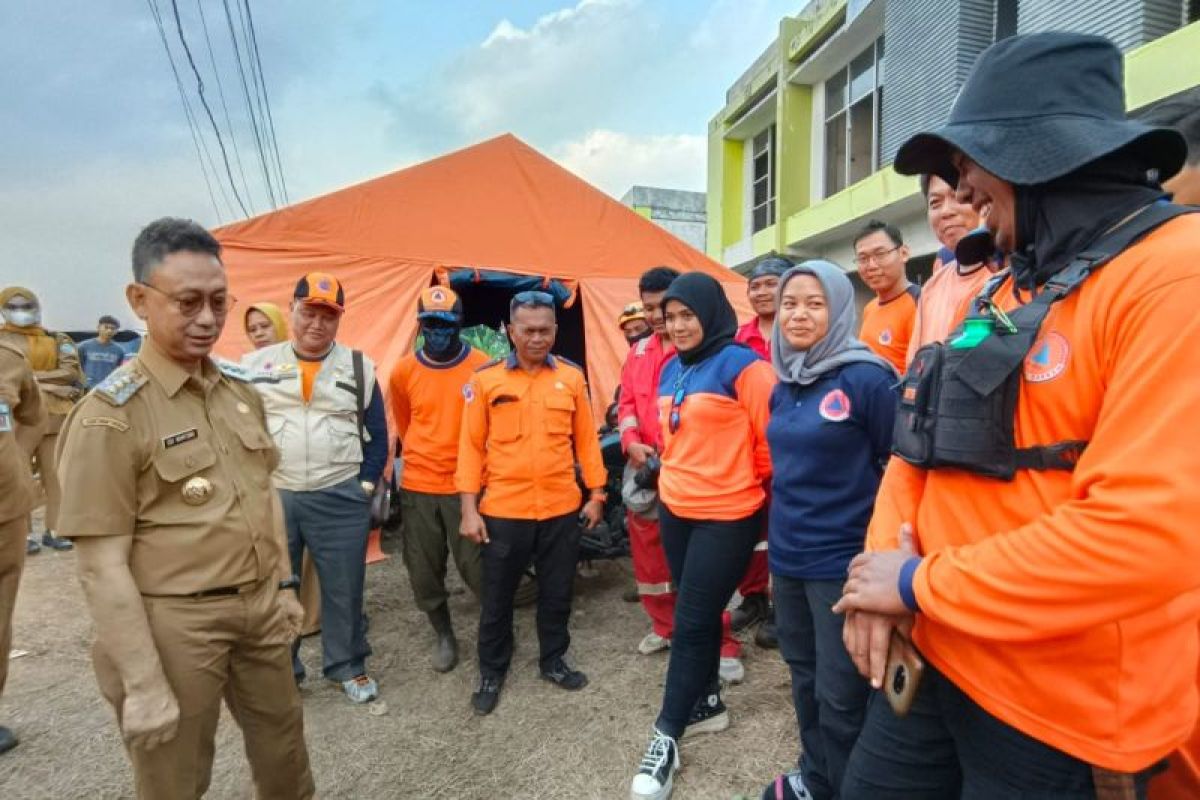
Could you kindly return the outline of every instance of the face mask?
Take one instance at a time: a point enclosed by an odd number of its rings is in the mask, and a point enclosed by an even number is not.
[[[646,328],[645,330],[633,335],[628,335],[625,337],[628,343],[631,345],[651,335],[654,331],[650,328]]]
[[[437,361],[446,361],[459,353],[461,346],[461,342],[459,338],[459,328],[455,326],[422,326],[422,332],[424,339],[423,350],[426,355]]]
[[[6,307],[3,311],[3,315],[6,321],[12,325],[18,327],[32,327],[40,324],[40,310],[36,309],[31,309],[11,310]]]

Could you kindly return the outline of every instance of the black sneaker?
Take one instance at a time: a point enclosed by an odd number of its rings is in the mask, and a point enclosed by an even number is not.
[[[731,612],[731,627],[734,632],[739,632],[765,619],[767,612],[768,602],[765,594],[756,594],[745,597],[740,605]]]
[[[8,727],[0,726],[0,753],[4,753],[16,747],[18,743],[18,739]]]
[[[27,555],[33,555],[41,552],[41,546],[34,536],[27,537],[26,552]]]
[[[729,717],[727,709],[718,692],[703,696],[698,700],[691,713],[684,732],[680,738],[682,740],[696,734],[721,732],[729,728]]]
[[[544,668],[541,671],[541,677],[569,691],[576,691],[588,686],[588,679],[585,674],[573,668],[564,657],[559,657],[548,669]]]
[[[671,795],[673,788],[673,777],[680,765],[677,742],[655,728],[654,734],[641,761],[638,772],[631,781],[630,800],[667,800]]]
[[[768,609],[767,617],[758,628],[755,634],[754,641],[757,646],[764,649],[777,649],[779,645],[778,642],[775,620],[775,610],[773,606]]]
[[[54,550],[63,551],[68,551],[73,549],[74,545],[70,540],[55,536],[52,532],[45,532],[42,537],[41,544]]]
[[[477,715],[488,715],[494,710],[498,703],[500,693],[504,680],[503,676],[481,676],[478,686],[472,697],[472,707]]]
[[[801,770],[797,770],[777,776],[772,782],[765,787],[761,795],[761,800],[813,800],[813,796],[808,791],[803,782]]]

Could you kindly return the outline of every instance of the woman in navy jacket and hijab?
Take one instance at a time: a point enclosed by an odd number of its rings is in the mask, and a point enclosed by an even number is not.
[[[802,750],[798,769],[776,778],[763,792],[764,800],[827,799],[838,797],[845,766],[863,723],[870,689],[853,664],[842,642],[842,618],[830,610],[840,597],[851,559],[861,552],[883,469],[889,455],[896,408],[896,373],[854,336],[858,327],[853,288],[843,269],[827,261],[811,260],[798,265],[783,274],[778,291],[777,318],[772,334],[772,362],[779,381],[772,396],[767,438],[774,468],[770,509],[768,554],[773,583],[780,650],[790,669]]]

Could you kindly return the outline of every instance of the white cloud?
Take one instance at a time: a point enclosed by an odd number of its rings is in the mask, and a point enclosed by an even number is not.
[[[567,142],[554,150],[553,155],[558,162],[592,184],[615,197],[621,197],[633,184],[698,191],[704,191],[707,140],[705,136],[687,134],[673,135],[635,136],[610,130],[593,130],[580,139]]]

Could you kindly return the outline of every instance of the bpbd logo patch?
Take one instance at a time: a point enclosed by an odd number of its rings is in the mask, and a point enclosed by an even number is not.
[[[1057,378],[1065,371],[1070,351],[1070,345],[1066,338],[1057,332],[1048,332],[1037,340],[1025,359],[1024,376],[1027,381],[1034,383],[1046,382]]]
[[[890,328],[886,328],[878,335],[878,342],[883,345],[890,345],[893,340],[893,335]]]
[[[849,397],[840,389],[833,389],[822,398],[818,408],[820,416],[827,420],[834,422],[840,422],[849,419],[851,412],[851,405]]]

